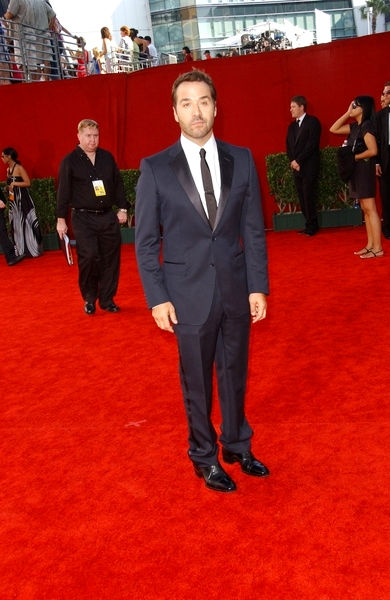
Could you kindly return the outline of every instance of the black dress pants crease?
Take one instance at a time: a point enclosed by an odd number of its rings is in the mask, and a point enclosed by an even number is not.
[[[294,178],[299,199],[301,209],[305,219],[305,227],[307,231],[315,233],[318,229],[318,221],[316,203],[317,181],[318,176],[317,173],[313,174],[308,174],[303,176],[299,173],[294,173]]]
[[[210,313],[206,322],[201,326],[180,324],[174,326],[178,343],[180,362],[179,369],[189,433],[189,458],[200,467],[206,467],[216,463],[218,458],[217,434],[211,421],[214,361],[216,366],[219,398],[222,420],[220,441],[223,446],[233,452],[243,453],[250,449],[250,442],[253,432],[245,416],[244,409],[250,324],[249,307],[248,303],[248,314],[233,318],[227,316],[224,311],[218,287],[216,287]]]
[[[119,278],[121,240],[119,223],[116,214],[112,211],[100,214],[72,211],[72,225],[76,240],[79,274],[79,286],[83,299],[87,302],[93,303],[98,299],[101,306],[107,306],[113,299],[117,291]]]

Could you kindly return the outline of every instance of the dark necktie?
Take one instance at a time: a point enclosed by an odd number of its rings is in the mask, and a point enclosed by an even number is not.
[[[201,163],[201,172],[205,196],[209,222],[212,229],[214,228],[215,220],[216,219],[217,205],[214,193],[212,179],[208,165],[205,158],[206,152],[203,147],[200,151]]]

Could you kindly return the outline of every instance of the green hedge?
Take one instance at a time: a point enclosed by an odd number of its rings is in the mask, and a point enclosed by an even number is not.
[[[317,205],[318,210],[342,208],[352,204],[349,198],[348,191],[348,187],[339,177],[337,166],[337,147],[326,147],[320,150],[320,171],[318,184]],[[271,194],[274,196],[278,209],[278,213],[291,212],[296,212],[300,210],[299,201],[294,182],[292,170],[289,165],[290,163],[286,153],[279,153],[266,156],[267,178]]]
[[[30,192],[34,202],[36,209],[39,223],[42,234],[52,233],[56,232],[56,190],[54,178],[45,178],[41,179],[33,179],[31,182]],[[139,170],[131,169],[126,170],[121,170],[121,174],[124,182],[125,192],[129,205],[129,224],[132,222],[135,208],[135,190],[139,175]],[[5,181],[0,186],[5,187]]]

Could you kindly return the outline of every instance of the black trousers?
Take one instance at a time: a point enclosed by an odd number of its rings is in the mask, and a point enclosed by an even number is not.
[[[116,214],[112,211],[101,214],[96,214],[72,209],[72,225],[76,240],[79,274],[79,286],[83,299],[87,302],[94,302],[98,299],[101,306],[107,306],[113,299],[117,291],[119,278],[121,238],[119,222]]]
[[[382,228],[384,235],[389,236],[390,234],[390,164],[387,169],[384,171],[379,179],[380,185],[380,190],[382,209],[382,220],[383,218]]]
[[[180,376],[189,432],[189,448],[188,453],[191,460],[199,466],[209,466],[217,462],[218,456],[217,434],[211,422],[213,380],[213,367],[215,362],[217,376],[219,400],[222,419],[220,442],[226,448],[234,452],[247,452],[250,448],[250,442],[253,432],[245,416],[244,403],[246,387],[250,323],[249,306],[248,302],[248,314],[234,318],[229,317],[225,314],[218,288],[216,287],[212,307],[206,323],[200,326],[180,324],[174,326],[178,344],[180,363]]]
[[[318,176],[318,172],[306,174],[303,176],[298,172],[294,172],[294,179],[299,199],[301,209],[305,219],[305,227],[307,231],[315,233],[318,229],[318,224],[316,202]]]
[[[7,231],[6,224],[4,216],[4,208],[0,210],[0,243],[4,253],[7,262],[10,260],[15,258],[15,251],[14,246],[9,237]]]

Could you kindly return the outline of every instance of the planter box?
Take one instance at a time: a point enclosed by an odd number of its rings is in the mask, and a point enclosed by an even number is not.
[[[134,243],[135,237],[135,228],[133,227],[122,227],[121,230],[121,234],[122,242],[123,244],[127,244]]]
[[[318,213],[318,220],[320,228],[338,227],[345,226],[357,226],[362,224],[362,212],[360,208],[345,208],[341,209],[337,209],[322,211]],[[276,231],[297,230],[305,228],[305,221],[302,212],[297,212],[295,213],[291,213],[273,214],[273,230]]]
[[[46,250],[57,250],[60,248],[58,235],[57,232],[53,233],[43,234],[43,249]]]

